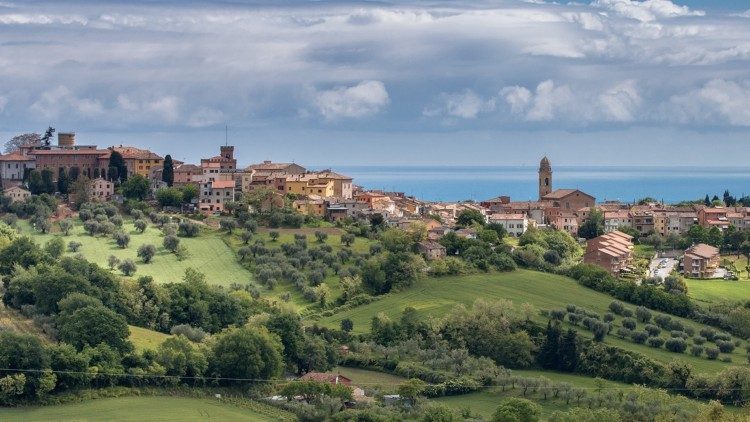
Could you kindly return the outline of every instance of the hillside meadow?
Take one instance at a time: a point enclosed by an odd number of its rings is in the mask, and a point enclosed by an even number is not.
[[[92,237],[85,232],[81,223],[77,221],[69,236],[63,236],[58,230],[51,233],[42,234],[33,229],[27,221],[21,220],[18,225],[22,233],[32,236],[39,244],[43,244],[55,236],[61,236],[67,245],[71,240],[83,244],[77,253],[66,251],[69,256],[80,252],[88,260],[106,268],[108,256],[114,255],[121,260],[131,259],[138,265],[134,277],[146,275],[161,283],[180,281],[186,269],[192,267],[205,274],[209,283],[225,286],[235,283],[246,284],[251,282],[252,274],[238,262],[232,249],[223,241],[220,233],[209,229],[202,230],[199,236],[192,238],[180,237],[180,243],[186,247],[189,255],[186,259],[180,260],[173,254],[166,250],[162,246],[164,236],[156,225],[150,224],[143,234],[135,230],[132,221],[126,220],[123,226],[123,231],[130,235],[130,243],[126,249],[120,248],[110,236],[102,236]],[[157,253],[150,264],[144,264],[137,256],[137,248],[143,244],[152,244],[157,247]]]
[[[532,319],[541,324],[546,324],[548,318],[539,312],[565,308],[569,303],[601,315],[608,311],[609,304],[613,301],[612,297],[581,286],[569,277],[521,269],[508,273],[492,273],[422,279],[408,289],[398,292],[393,292],[373,302],[310,322],[336,329],[344,318],[354,321],[353,333],[369,333],[371,319],[382,312],[396,321],[407,306],[414,308],[421,317],[442,317],[458,304],[469,306],[478,299],[491,300],[508,299],[520,308],[523,303],[530,303],[537,309]],[[696,371],[710,373],[722,370],[731,364],[725,362],[692,356],[687,352],[678,355],[663,348],[654,348],[616,337],[615,332],[620,325],[621,317],[614,321],[615,327],[605,339],[605,343],[643,354],[665,363],[680,359],[693,365]],[[743,343],[729,355],[735,365],[744,365],[747,361]],[[683,318],[671,317],[697,332],[705,326]],[[582,327],[574,326],[566,321],[563,326],[575,328],[581,335],[590,337],[591,333]],[[670,335],[665,329],[660,336],[666,339]],[[634,310],[636,306],[625,304],[626,308]],[[638,329],[642,329],[644,324],[638,322]],[[654,316],[661,314],[652,310]]]
[[[182,422],[211,420],[216,421],[231,421],[266,422],[295,420],[291,415],[279,410],[258,405],[251,408],[239,407],[216,399],[162,396],[135,396],[131,397],[103,398],[76,403],[39,407],[0,408],[0,420],[11,422],[31,422],[54,421],[63,422],[86,421],[137,422],[150,420]]]

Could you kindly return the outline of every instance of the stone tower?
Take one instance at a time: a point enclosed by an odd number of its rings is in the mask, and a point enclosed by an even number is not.
[[[541,160],[538,173],[539,177],[539,199],[548,194],[552,192],[552,173],[551,164],[546,156]]]

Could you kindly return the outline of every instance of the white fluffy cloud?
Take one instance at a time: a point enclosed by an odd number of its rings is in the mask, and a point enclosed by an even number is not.
[[[423,110],[423,115],[430,117],[435,116],[444,116],[465,119],[472,119],[477,118],[479,114],[495,110],[495,98],[483,99],[472,90],[467,89],[458,93],[446,93],[440,94],[436,104]]]
[[[595,0],[592,5],[613,11],[618,14],[628,18],[635,19],[642,22],[649,22],[657,20],[659,18],[668,18],[686,16],[704,16],[706,12],[698,10],[692,10],[686,6],[680,6],[675,4],[669,0],[646,0],[642,1],[636,0]]]
[[[104,108],[99,100],[91,98],[78,98],[67,86],[59,86],[51,90],[42,93],[41,97],[31,105],[30,110],[48,119],[53,119],[60,118],[63,114],[71,113],[77,117],[94,118],[101,116],[104,112]]]
[[[642,99],[635,81],[629,80],[612,87],[600,95],[598,101],[601,106],[601,110],[603,114],[603,118],[607,120],[619,122],[629,122],[635,119],[635,115],[642,104]]]
[[[750,80],[738,82],[720,79],[716,79],[708,82],[701,87],[684,94],[672,96],[667,104],[662,107],[662,111],[665,117],[680,123],[717,124],[727,123],[734,126],[750,127]]]
[[[373,115],[381,111],[390,102],[388,93],[383,82],[379,81],[363,81],[356,85],[348,87],[344,86],[340,86],[329,90],[317,91],[315,95],[315,104],[319,112],[326,120],[335,120],[341,118],[359,118]]]

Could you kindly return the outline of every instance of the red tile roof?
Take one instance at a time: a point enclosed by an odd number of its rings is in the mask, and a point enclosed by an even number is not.
[[[211,185],[212,189],[219,189],[234,188],[235,186],[235,181],[233,180],[216,180],[211,182]]]

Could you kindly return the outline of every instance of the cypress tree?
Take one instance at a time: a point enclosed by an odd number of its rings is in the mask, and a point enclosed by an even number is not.
[[[53,177],[53,171],[49,169],[43,169],[41,172],[42,188],[42,192],[50,194],[54,194],[56,190],[56,186]]]
[[[577,338],[577,334],[575,330],[569,329],[562,338],[560,345],[560,364],[559,369],[565,371],[574,372],[577,367],[578,361]]]
[[[558,322],[552,323],[552,321],[548,321],[545,335],[545,339],[540,348],[537,358],[539,365],[546,369],[558,369],[561,363],[560,348],[561,329]]]
[[[58,191],[62,194],[65,194],[69,193],[70,185],[70,180],[67,169],[63,167],[59,172],[58,176],[57,187]]]
[[[34,169],[29,173],[28,182],[28,187],[30,192],[35,195],[39,194],[44,193],[44,183],[43,185],[41,174],[39,170]]]
[[[110,157],[109,169],[110,176],[110,180],[114,182],[119,178],[121,182],[124,182],[127,178],[128,173],[126,164],[121,154],[116,151],[112,151]],[[114,173],[112,170],[113,168],[117,170]]]
[[[163,166],[162,177],[162,181],[164,181],[169,187],[173,187],[174,177],[174,167],[172,157],[168,154],[165,158]]]

